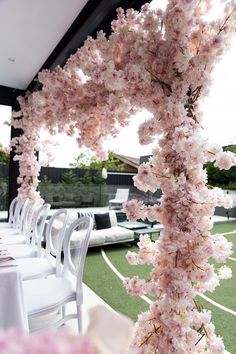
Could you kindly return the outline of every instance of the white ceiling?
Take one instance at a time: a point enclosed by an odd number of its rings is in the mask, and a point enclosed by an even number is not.
[[[25,89],[32,80],[58,43],[69,28],[88,0],[0,0],[0,85],[21,89]]]

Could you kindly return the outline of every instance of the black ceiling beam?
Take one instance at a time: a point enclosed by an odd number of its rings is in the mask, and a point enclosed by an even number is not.
[[[16,97],[22,94],[24,94],[24,91],[0,85],[0,104],[3,105],[12,106],[14,103],[16,99]]]
[[[139,10],[143,4],[151,1],[143,0],[89,0],[66,33],[51,54],[43,65],[40,70],[45,69],[53,70],[57,65],[64,66],[70,55],[76,52],[77,48],[81,47],[88,36],[94,37],[99,30],[103,30],[108,36],[111,32],[111,21],[116,18],[116,8],[121,7],[124,9],[132,8]],[[27,89],[29,91],[33,91],[39,88],[39,84],[37,82],[35,77],[29,85]]]

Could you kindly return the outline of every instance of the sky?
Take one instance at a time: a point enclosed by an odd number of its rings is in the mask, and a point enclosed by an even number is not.
[[[230,144],[236,144],[236,113],[234,100],[236,100],[235,94],[236,68],[235,64],[236,60],[236,38],[234,38],[230,50],[224,56],[221,62],[217,63],[216,67],[213,73],[213,84],[211,88],[209,96],[202,105],[204,114],[202,135],[210,141],[220,143],[222,146]],[[147,114],[139,113],[132,120],[129,126],[122,129],[116,138],[111,138],[104,142],[104,146],[105,150],[111,150],[123,155],[137,157],[151,154],[152,150],[152,145],[145,146],[141,146],[138,141],[137,131],[139,124],[147,118]],[[50,163],[50,166],[61,167],[67,167],[72,163],[74,159],[83,149],[79,149],[74,138],[68,137],[64,134],[58,134],[54,139],[56,138],[58,145],[51,148],[52,152],[55,157],[54,161]],[[0,135],[0,143],[5,146],[9,146],[10,128],[2,123],[10,119],[11,109],[5,106],[0,106],[0,120],[1,124]],[[44,132],[44,137],[48,134]]]

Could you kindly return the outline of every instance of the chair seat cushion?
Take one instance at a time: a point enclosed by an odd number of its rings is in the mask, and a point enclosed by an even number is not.
[[[26,308],[29,317],[32,317],[45,314],[56,309],[62,305],[66,302],[71,301],[76,299],[75,284],[74,286],[73,282],[66,278],[50,278],[45,279],[40,279],[30,280],[23,282],[23,289]]]
[[[22,235],[12,235],[10,236],[2,236],[1,238],[4,244],[8,245],[15,244],[25,244],[26,242],[26,240],[24,236]]]
[[[35,247],[34,249],[31,245],[24,245],[20,244],[18,245],[8,245],[7,247],[9,254],[10,254],[15,258],[36,257],[37,256],[37,252]]]
[[[14,228],[1,228],[0,231],[0,237],[4,236],[17,235],[19,234],[19,230],[18,230]]]
[[[29,257],[31,258],[22,258],[17,260],[17,264],[19,267],[22,277],[23,280],[35,279],[42,278],[55,273],[56,269],[55,263],[55,259],[53,257],[51,258]]]
[[[3,228],[12,228],[12,224],[10,224],[7,222],[0,222],[0,229]]]

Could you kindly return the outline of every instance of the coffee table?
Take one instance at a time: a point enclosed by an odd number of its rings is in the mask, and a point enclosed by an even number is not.
[[[154,234],[158,234],[156,233],[160,234],[161,229],[150,227],[148,229],[148,227],[144,229],[142,229],[134,230],[134,237],[136,240],[139,239],[140,235],[144,235],[146,234],[150,235],[150,239],[152,240],[152,235]]]
[[[125,228],[132,230],[144,229],[147,228],[147,224],[140,222],[122,221],[124,222],[119,222],[118,225]]]
[[[134,236],[135,240],[138,240],[141,234],[146,234],[150,235],[150,239],[152,240],[152,234],[159,233],[160,235],[160,231],[163,229],[163,225],[161,224],[157,224],[153,227],[148,227],[147,224],[140,222],[136,222],[124,221],[117,224],[120,226],[134,231]]]

